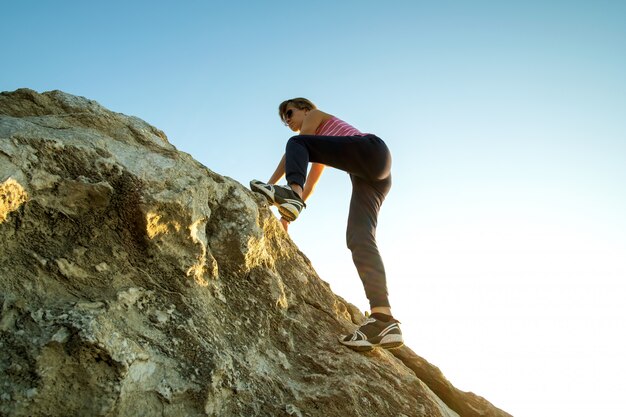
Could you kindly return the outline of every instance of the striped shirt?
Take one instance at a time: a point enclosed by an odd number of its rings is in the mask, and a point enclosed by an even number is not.
[[[324,136],[356,136],[354,135],[364,136],[365,134],[361,132],[357,129],[344,121],[334,116],[329,119],[321,123],[316,130],[315,135]]]

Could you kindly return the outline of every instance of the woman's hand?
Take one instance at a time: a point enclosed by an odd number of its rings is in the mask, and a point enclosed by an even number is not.
[[[285,219],[281,217],[280,222],[286,232],[288,232],[288,227],[290,222]]]

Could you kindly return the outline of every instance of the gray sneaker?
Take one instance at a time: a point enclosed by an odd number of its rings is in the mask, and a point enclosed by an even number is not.
[[[370,317],[353,333],[339,337],[339,342],[357,351],[367,351],[371,350],[375,347],[381,347],[385,349],[391,349],[400,347],[404,344],[401,330],[399,326],[400,322],[394,319],[386,322]]]
[[[290,222],[296,220],[302,210],[306,205],[302,199],[288,186],[282,186],[267,184],[257,180],[252,180],[250,183],[250,187],[252,191],[257,192],[264,195],[270,203],[278,207],[281,216]]]

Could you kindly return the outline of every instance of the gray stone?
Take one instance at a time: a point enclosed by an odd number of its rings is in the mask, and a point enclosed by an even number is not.
[[[480,397],[456,390],[437,369],[406,347],[392,351],[354,352],[337,343],[337,334],[351,332],[363,318],[356,308],[334,294],[281,227],[263,199],[231,179],[218,175],[170,145],[164,133],[139,119],[109,111],[94,101],[58,91],[42,93],[24,89],[0,95],[0,306],[0,416],[86,415],[93,416],[449,416],[508,416]]]

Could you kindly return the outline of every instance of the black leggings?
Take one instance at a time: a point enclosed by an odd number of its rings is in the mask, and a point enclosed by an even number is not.
[[[385,143],[379,138],[373,135],[357,136],[332,136],[298,135],[289,139],[286,148],[286,177],[288,184],[294,183],[303,187],[309,162],[319,163],[348,172],[352,182],[352,193],[346,234],[347,244],[352,253],[353,260],[364,286],[365,292],[371,307],[390,307],[386,283],[386,277],[383,262],[378,250],[375,237],[379,210],[391,187],[391,155]]]

